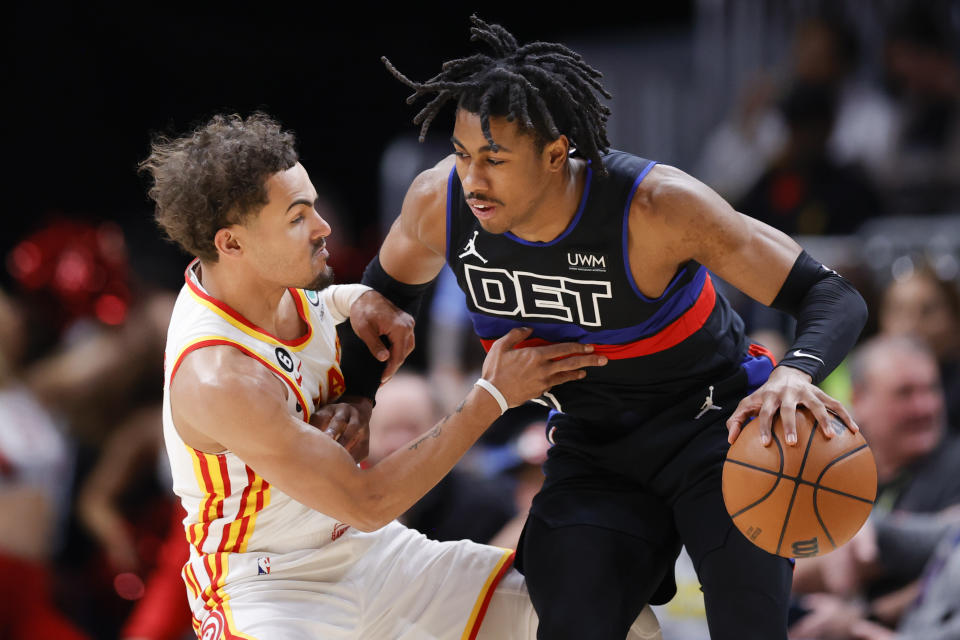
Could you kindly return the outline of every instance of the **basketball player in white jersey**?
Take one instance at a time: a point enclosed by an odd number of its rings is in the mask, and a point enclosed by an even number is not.
[[[505,409],[536,397],[547,388],[584,376],[583,367],[606,364],[589,346],[572,343],[514,350],[530,331],[517,329],[496,342],[483,365],[482,377],[456,410],[426,434],[367,470],[358,467],[370,405],[331,407],[343,390],[335,325],[349,317],[379,358],[388,358],[378,334],[388,333],[394,346],[393,371],[411,347],[410,319],[363,285],[333,285],[323,239],[332,231],[313,206],[318,195],[295,154],[293,137],[265,115],[218,117],[185,138],[157,140],[142,167],[152,175],[157,220],[171,238],[198,257],[189,267],[170,322],[165,363],[164,434],[176,491],[188,513],[184,523],[191,556],[183,571],[198,637],[205,639],[369,638],[374,640],[453,638],[534,638],[537,622],[522,577],[511,567],[512,551],[467,542],[434,542],[394,521],[449,471],[458,459]],[[632,627],[630,638],[660,638],[658,623],[647,608]],[[335,413],[348,428],[340,443],[323,430]]]

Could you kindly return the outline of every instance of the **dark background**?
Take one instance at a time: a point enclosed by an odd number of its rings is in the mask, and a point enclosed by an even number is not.
[[[4,254],[22,235],[55,215],[121,222],[135,250],[134,262],[154,264],[147,277],[155,276],[165,256],[183,261],[171,248],[156,244],[159,235],[151,224],[146,180],[136,174],[137,164],[148,152],[150,137],[156,133],[181,134],[215,113],[265,110],[298,134],[302,159],[317,186],[332,190],[344,208],[349,233],[362,233],[378,209],[377,171],[382,151],[395,135],[417,130],[410,121],[417,111],[403,102],[409,91],[389,75],[378,58],[385,54],[409,77],[422,80],[436,73],[444,60],[473,52],[468,40],[469,15],[475,11],[485,20],[505,24],[522,42],[536,39],[561,41],[610,33],[642,33],[688,28],[694,15],[691,0],[639,3],[627,11],[597,11],[598,5],[579,5],[576,11],[560,11],[556,5],[485,5],[481,10],[461,4],[427,5],[404,3],[387,8],[359,3],[347,7],[318,2],[306,7],[276,2],[252,4],[216,3],[97,3],[43,2],[16,5],[5,17],[9,127],[5,147],[8,160],[6,221],[8,232],[0,243]],[[439,129],[450,128],[451,109],[434,124]],[[180,282],[178,268],[170,284]]]

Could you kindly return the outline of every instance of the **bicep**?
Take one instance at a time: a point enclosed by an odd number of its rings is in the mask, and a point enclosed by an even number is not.
[[[445,262],[445,256],[426,244],[409,229],[405,229],[402,219],[398,217],[380,248],[379,257],[382,268],[394,279],[407,284],[420,284],[432,281],[439,273]]]
[[[742,217],[741,230],[727,237],[719,236],[713,246],[707,246],[699,261],[727,282],[755,300],[769,306],[776,297],[802,248],[786,234],[757,220],[733,211],[734,215]]]
[[[684,174],[672,187],[668,186],[666,195],[675,233],[686,256],[704,265],[718,276],[750,297],[766,305],[772,303],[783,284],[801,250],[800,246],[786,234],[760,221],[738,212],[709,187]]]
[[[411,185],[404,199],[399,217],[393,223],[379,253],[381,265],[388,274],[401,282],[409,284],[421,284],[433,280],[439,273],[445,263],[447,222],[446,217],[447,182],[453,161],[449,158],[418,176]]]

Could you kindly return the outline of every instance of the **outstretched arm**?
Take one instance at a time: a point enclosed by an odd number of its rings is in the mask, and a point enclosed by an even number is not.
[[[230,347],[205,347],[186,356],[171,386],[174,423],[183,440],[192,447],[213,453],[230,450],[269,482],[303,504],[365,531],[375,530],[402,514],[435,485],[504,409],[500,401],[511,407],[538,396],[549,387],[585,376],[582,367],[604,365],[607,359],[592,354],[589,346],[573,343],[518,349],[513,348],[531,333],[517,328],[496,342],[484,362],[483,378],[504,396],[500,400],[486,388],[474,387],[458,409],[427,433],[366,471],[358,467],[347,451],[318,429],[292,416],[287,409],[285,389],[277,378],[257,362]]]

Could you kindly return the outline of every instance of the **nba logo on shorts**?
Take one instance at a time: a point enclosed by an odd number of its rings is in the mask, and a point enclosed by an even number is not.
[[[257,559],[258,571],[258,575],[270,574],[271,569],[270,558],[268,557],[260,557]]]
[[[219,609],[211,611],[204,621],[198,635],[199,640],[219,640],[222,636],[225,624],[222,612]]]
[[[342,523],[337,523],[334,528],[331,535],[331,540],[334,541],[340,537],[349,529],[349,525]]]

